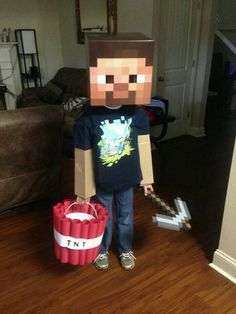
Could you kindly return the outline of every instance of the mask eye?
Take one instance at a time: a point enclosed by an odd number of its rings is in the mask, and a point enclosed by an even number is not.
[[[97,75],[97,83],[100,84],[105,84],[106,82],[106,76],[104,75]]]
[[[114,83],[114,76],[112,75],[106,75],[106,83]]]
[[[140,74],[138,75],[137,76],[137,83],[144,83],[145,81],[145,75],[141,74]]]
[[[137,75],[129,75],[129,83],[137,83]]]

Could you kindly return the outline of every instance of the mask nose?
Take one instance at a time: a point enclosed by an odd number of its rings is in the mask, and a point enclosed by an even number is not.
[[[128,88],[128,84],[126,83],[116,83],[118,84],[114,84],[114,89],[113,94],[114,98],[128,98],[129,93]]]

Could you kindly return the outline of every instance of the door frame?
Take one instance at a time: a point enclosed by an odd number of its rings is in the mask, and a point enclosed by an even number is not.
[[[191,78],[189,100],[188,110],[189,116],[186,134],[188,134],[196,137],[200,137],[205,135],[204,121],[205,115],[207,96],[213,48],[216,26],[217,4],[217,0],[210,0],[206,1],[198,0],[198,15],[196,21],[195,40],[193,56],[193,64]],[[161,30],[160,25],[160,0],[155,0],[153,3],[153,35],[156,40],[154,64],[153,87],[154,95],[158,95],[157,85],[158,61],[158,44],[159,34]],[[174,123],[169,125],[165,140],[174,136]]]

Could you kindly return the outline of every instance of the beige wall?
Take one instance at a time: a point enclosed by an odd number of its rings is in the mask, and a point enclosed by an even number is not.
[[[86,56],[85,45],[81,44],[78,44],[77,40],[76,27],[75,4],[75,0],[58,0],[59,14],[60,29],[62,48],[62,54],[63,62],[64,66],[75,67],[82,67],[82,68],[86,67]]]
[[[8,28],[9,26],[12,30],[16,29],[31,28],[36,30],[36,32],[38,47],[40,63],[43,81],[46,82],[55,72],[58,68],[62,66],[62,62],[61,45],[59,27],[58,9],[57,0],[23,0],[19,1],[15,0],[0,0],[0,33],[4,27]]]
[[[20,2],[16,0],[1,0],[0,21],[0,33],[4,27],[9,27],[13,30],[17,28],[31,28],[35,29],[37,38],[41,71],[43,83],[47,82],[61,66],[78,67],[87,67],[85,44],[78,44],[76,30],[75,0],[21,0]],[[142,32],[150,36],[152,35],[152,14],[153,0],[118,0],[118,31],[126,32]]]
[[[236,190],[236,145],[235,145],[232,162],[231,167],[230,175],[229,179],[227,192],[225,206],[225,210],[223,219],[219,249],[222,250],[236,260],[236,232],[235,223],[231,223],[236,221],[236,198],[235,194]]]
[[[38,12],[40,23],[40,28],[38,33],[40,46],[42,48],[41,59],[41,66],[43,74],[42,78],[45,82],[52,78],[55,73],[63,64],[61,42],[60,30],[59,23],[59,18],[57,0],[38,0]]]
[[[236,230],[235,226],[236,218],[236,198],[235,194],[236,188],[236,142],[235,144],[231,166],[231,169],[228,184],[225,206],[222,224],[220,239],[219,248],[215,251],[213,261],[210,265],[212,267],[236,284]]]
[[[218,14],[221,20],[220,25],[219,23],[219,28],[226,29],[236,29],[236,1],[234,0],[218,0]]]
[[[152,36],[152,32],[153,10],[153,0],[118,0],[117,6],[118,14],[118,31],[123,32],[141,32],[148,36]]]
[[[76,27],[75,10],[74,0],[58,0],[59,9],[60,25],[62,48],[63,64],[67,66],[78,67],[86,67],[87,63],[86,58],[86,52],[85,45],[77,43],[76,31]],[[153,4],[153,0],[117,0],[118,30],[120,32],[142,32],[150,37],[152,34],[152,26]]]

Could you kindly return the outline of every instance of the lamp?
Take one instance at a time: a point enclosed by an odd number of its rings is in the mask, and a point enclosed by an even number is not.
[[[18,43],[17,48],[19,64],[21,74],[22,88],[29,87],[34,87],[42,86],[40,70],[38,54],[37,43],[36,38],[36,34],[34,29],[15,29],[15,36]]]
[[[18,43],[19,51],[19,53],[24,54],[35,54],[37,53],[36,42],[35,30],[27,29],[25,30],[16,30],[16,39]]]

